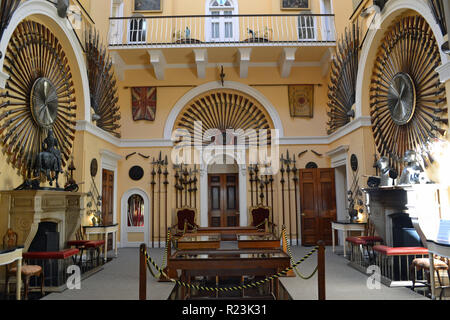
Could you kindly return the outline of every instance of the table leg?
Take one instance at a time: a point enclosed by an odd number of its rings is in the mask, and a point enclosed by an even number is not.
[[[332,251],[334,254],[335,250],[335,230],[336,229],[332,228]]]
[[[21,300],[21,286],[22,282],[21,275],[22,263],[22,259],[19,259],[17,262],[16,281],[16,298],[17,300]]]
[[[343,232],[344,236],[343,243],[344,241],[343,246],[344,257],[346,257],[346,251],[347,243],[345,239],[346,239],[348,234],[347,231],[348,230],[344,230]]]
[[[430,279],[431,295],[431,299],[434,300],[436,299],[435,292],[435,279],[434,260],[434,253],[433,255],[430,251],[429,255],[430,267],[429,273],[430,271]]]
[[[104,260],[105,264],[107,262],[108,242],[108,234],[109,233],[105,232],[105,239],[104,254]]]
[[[116,259],[118,257],[118,253],[117,240],[117,231],[114,232],[114,237],[115,251],[115,255]]]

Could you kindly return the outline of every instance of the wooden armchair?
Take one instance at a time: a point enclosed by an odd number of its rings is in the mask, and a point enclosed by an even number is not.
[[[21,269],[22,277],[24,280],[24,298],[28,300],[29,282],[30,278],[34,276],[41,278],[41,285],[40,287],[41,291],[41,295],[44,296],[44,273],[42,267],[38,265],[28,265],[24,263],[23,264]],[[18,241],[18,234],[9,228],[3,238],[3,245],[5,249],[17,247]],[[15,277],[17,270],[17,263],[12,263],[14,264],[7,265],[6,269],[5,290],[5,296],[9,295],[9,283],[11,278]]]
[[[277,226],[272,222],[270,222],[270,220],[272,209],[273,208],[265,206],[261,204],[253,207],[249,207],[250,222],[250,226],[257,227],[258,229],[259,230],[267,232],[274,232],[274,228]]]
[[[177,223],[171,228],[175,231],[174,236],[181,236],[185,234],[187,232],[191,232],[195,231],[198,227],[198,226],[195,221],[196,217],[196,213],[197,213],[195,208],[185,207],[176,209],[177,219]]]

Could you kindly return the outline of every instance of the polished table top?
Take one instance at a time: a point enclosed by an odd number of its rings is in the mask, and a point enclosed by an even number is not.
[[[10,247],[0,246],[0,254],[4,254],[12,252],[18,249],[22,249],[25,247],[23,246]]]
[[[263,259],[290,258],[284,251],[280,250],[204,250],[186,251],[180,250],[173,254],[170,258],[172,260],[228,260],[251,259]]]
[[[347,220],[340,220],[336,221],[334,221],[332,222],[338,224],[353,225],[364,225],[367,223],[359,222],[354,222]]]
[[[180,238],[178,240],[179,244],[181,242],[214,242],[221,241],[221,235],[219,234],[201,234],[194,233],[190,234],[186,234],[184,235]]]

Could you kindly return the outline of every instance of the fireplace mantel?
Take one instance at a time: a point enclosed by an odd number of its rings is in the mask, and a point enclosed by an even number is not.
[[[46,190],[19,190],[15,191],[4,191],[0,192],[1,198],[1,205],[2,211],[8,213],[8,226],[18,233],[18,243],[24,245],[24,251],[27,251],[37,232],[38,228],[40,222],[54,222],[58,224],[58,231],[60,235],[60,250],[66,246],[67,241],[73,238],[77,228],[80,224],[82,215],[84,211],[84,193]]]
[[[410,185],[373,188],[362,189],[366,195],[366,206],[370,215],[370,219],[373,221],[378,234],[383,238],[388,246],[392,246],[393,241],[391,232],[392,226],[390,216],[393,214],[403,213],[408,215],[421,240],[426,247],[427,239],[434,239],[435,234],[439,225],[440,217],[440,211],[438,197],[438,192],[442,187],[436,184]]]

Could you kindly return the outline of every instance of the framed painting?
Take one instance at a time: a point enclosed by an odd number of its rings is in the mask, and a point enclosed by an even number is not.
[[[157,91],[157,87],[131,87],[132,99],[132,115],[134,121],[145,120],[150,121],[154,121],[156,116]]]
[[[133,11],[138,12],[161,12],[163,11],[162,6],[162,0],[134,0],[134,2]]]
[[[290,113],[291,117],[298,117],[313,118],[314,100],[314,85],[289,85],[288,88],[288,92],[290,109]]]
[[[281,0],[281,9],[284,10],[310,10],[310,0]]]

